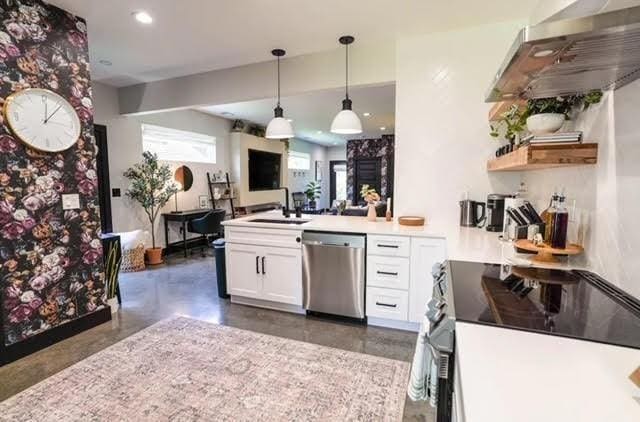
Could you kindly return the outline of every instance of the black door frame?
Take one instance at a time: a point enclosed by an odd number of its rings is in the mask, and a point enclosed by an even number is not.
[[[329,206],[332,206],[333,202],[336,198],[336,180],[334,168],[337,165],[347,165],[347,160],[331,160],[329,164],[330,186],[330,197]]]
[[[101,229],[102,233],[110,233],[113,231],[112,218],[111,193],[109,175],[109,169],[107,137],[107,126],[95,124],[94,129],[96,144],[98,151],[96,159],[98,180],[98,190],[101,224]]]

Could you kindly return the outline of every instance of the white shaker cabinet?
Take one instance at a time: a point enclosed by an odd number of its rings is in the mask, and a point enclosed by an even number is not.
[[[427,302],[431,299],[433,289],[432,268],[435,263],[441,263],[445,261],[446,257],[446,244],[445,239],[437,238],[424,238],[412,237],[411,242],[410,267],[409,304],[409,321],[418,323],[422,321],[425,314]]]
[[[262,276],[260,272],[260,253],[261,247],[250,245],[227,243],[225,248],[228,290],[229,294],[234,295],[259,299],[262,286]]]
[[[263,247],[261,254],[260,263],[263,274],[262,297],[264,300],[301,306],[302,302],[302,257],[300,249],[293,249],[270,247]]]

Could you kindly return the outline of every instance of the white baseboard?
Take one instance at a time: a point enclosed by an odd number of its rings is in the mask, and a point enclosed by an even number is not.
[[[389,319],[370,317],[367,318],[368,325],[383,327],[415,332],[419,332],[420,328],[420,324],[415,322],[403,321]]]

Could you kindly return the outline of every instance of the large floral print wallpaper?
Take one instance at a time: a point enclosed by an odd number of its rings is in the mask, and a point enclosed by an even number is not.
[[[393,183],[394,149],[395,139],[394,135],[382,135],[381,138],[373,139],[360,139],[348,140],[346,148],[347,160],[347,198],[356,203],[360,202],[359,192],[355,192],[354,180],[355,176],[355,163],[357,159],[361,159],[380,158],[381,164],[381,186],[379,194],[384,199],[390,196],[393,192]]]
[[[64,11],[36,0],[0,0],[0,104],[13,92],[28,88],[45,88],[60,94],[74,106],[81,120],[82,130],[77,144],[62,153],[41,153],[28,148],[13,136],[3,117],[0,127],[0,272],[2,322],[5,345],[10,345],[105,307],[104,298],[104,282],[97,189],[96,161],[86,25],[83,20]],[[61,194],[79,192],[81,208],[76,210],[62,211]]]

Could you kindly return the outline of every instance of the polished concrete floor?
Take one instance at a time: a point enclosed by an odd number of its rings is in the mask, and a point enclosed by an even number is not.
[[[218,298],[215,273],[215,265],[212,257],[194,256],[188,259],[180,258],[170,258],[167,264],[138,273],[122,274],[120,280],[123,299],[122,308],[111,322],[101,325],[6,366],[0,368],[0,401],[5,399],[57,372],[160,320],[175,315],[182,315],[243,329],[337,348],[411,362],[416,338],[416,333],[337,322],[239,305]],[[423,403],[416,404],[407,399],[404,419],[414,421],[432,421],[428,406]]]

